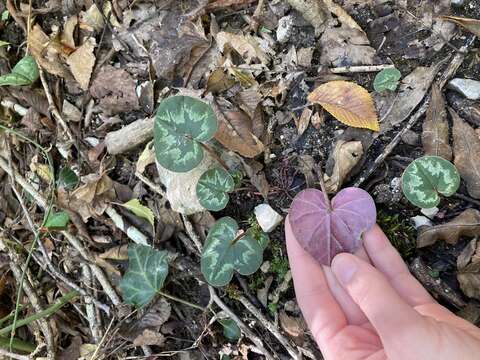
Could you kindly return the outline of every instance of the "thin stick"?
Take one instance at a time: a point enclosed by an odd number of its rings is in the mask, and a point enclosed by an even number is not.
[[[384,65],[380,65],[358,66],[350,66],[331,68],[329,70],[331,73],[338,74],[354,73],[367,72],[376,72],[385,69],[395,68],[395,65],[391,64],[382,64]]]
[[[135,172],[135,176],[145,184],[149,187],[155,192],[161,196],[165,198],[167,196],[166,195],[162,188],[158,185],[154,183],[145,176],[139,172],[137,172],[139,171]]]
[[[29,356],[16,354],[2,349],[0,349],[0,355],[17,360],[30,360],[30,358]]]
[[[116,227],[126,234],[131,240],[138,244],[143,245],[149,245],[147,237],[139,230],[135,227],[126,223],[121,216],[112,206],[108,206],[105,212],[111,219],[114,223]]]
[[[325,203],[331,211],[331,209],[332,209],[330,200],[327,193],[324,181],[324,177],[323,172],[320,165],[319,167],[318,165],[319,178],[320,186],[324,197]]]
[[[369,168],[360,175],[353,185],[353,186],[358,187],[362,185],[380,165],[399,143],[404,133],[414,126],[427,110],[430,99],[430,95],[427,95],[419,109],[412,115],[406,125],[402,128],[385,148],[383,152],[377,157]],[[445,85],[449,78],[453,76],[464,60],[467,49],[472,44],[475,39],[475,35],[466,40],[465,44],[461,47],[461,52],[457,52],[438,81],[438,85],[440,89]]]
[[[1,99],[0,105],[12,110],[21,116],[25,116],[27,114],[28,110],[28,109],[12,101],[7,99],[3,99],[2,101]]]
[[[158,295],[159,294],[164,297],[177,302],[193,308],[197,309],[201,311],[205,311],[208,309],[201,306],[187,301],[177,297],[169,294],[162,291],[158,291]]]
[[[21,320],[17,321],[15,328],[14,328],[13,324],[6,327],[0,329],[0,336],[8,335],[13,329],[18,328],[22,326],[27,325],[35,321],[43,319],[57,312],[61,308],[67,304],[76,297],[79,295],[76,291],[70,291],[59,299],[56,303],[53,304],[47,308]]]

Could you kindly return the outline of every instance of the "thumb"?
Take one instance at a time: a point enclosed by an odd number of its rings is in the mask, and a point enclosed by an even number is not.
[[[407,340],[400,334],[405,334],[405,336],[415,336],[415,333],[423,328],[424,319],[409,304],[403,300],[390,284],[382,273],[369,264],[351,254],[345,253],[341,253],[334,258],[332,264],[332,270],[336,277],[349,294],[353,300],[358,305],[377,332],[386,348],[390,345],[396,348]]]

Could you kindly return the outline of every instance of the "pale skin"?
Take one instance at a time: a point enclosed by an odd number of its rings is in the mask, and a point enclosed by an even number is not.
[[[292,232],[287,218],[285,229],[288,255],[292,272],[297,300],[313,336],[326,360],[378,360],[382,359],[399,360],[467,360],[480,359],[480,329],[456,315],[436,302],[415,278],[411,275],[401,257],[378,226],[365,233],[363,237],[363,245],[355,255],[345,253],[339,254],[334,258],[330,267],[320,265],[299,245]]]

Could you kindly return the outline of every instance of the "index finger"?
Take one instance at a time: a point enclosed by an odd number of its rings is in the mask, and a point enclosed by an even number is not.
[[[295,291],[298,303],[313,335],[321,349],[326,349],[329,340],[342,329],[347,325],[347,320],[340,306],[333,296],[330,290],[322,268],[298,243],[291,229],[288,216],[285,222],[285,232],[288,256],[292,273]]]

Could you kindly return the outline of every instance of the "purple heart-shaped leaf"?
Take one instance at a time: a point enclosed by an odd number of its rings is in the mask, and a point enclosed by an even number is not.
[[[371,228],[376,223],[376,208],[372,197],[365,191],[359,188],[350,187],[342,190],[332,199],[330,208],[325,199],[322,191],[315,189],[307,189],[297,194],[291,205],[289,219],[292,230],[295,237],[305,250],[309,252],[316,260],[325,265],[330,265],[331,261],[336,254],[343,252],[354,252],[361,244],[363,233]]]

